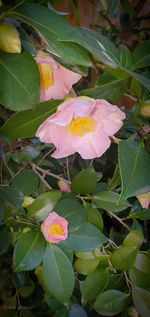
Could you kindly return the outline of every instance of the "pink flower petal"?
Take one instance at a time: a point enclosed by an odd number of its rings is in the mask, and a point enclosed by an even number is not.
[[[46,55],[42,56],[38,56],[33,58],[36,60],[37,64],[42,63],[48,64],[54,68],[55,69],[59,68],[58,67],[58,65],[53,58],[49,55]]]
[[[52,155],[52,157],[59,158],[65,157],[67,156],[75,153],[75,150],[73,146],[75,136],[70,134],[69,129],[68,131],[67,127],[63,127],[55,125],[51,125],[51,128],[50,133],[52,142],[54,143],[57,149],[56,150]]]
[[[111,143],[109,138],[104,134],[102,129],[100,125],[97,124],[96,127],[93,132],[87,133],[82,137],[77,137],[74,142],[74,147],[77,153],[78,152],[80,154],[83,159],[92,159],[98,157],[100,157],[109,147]]]

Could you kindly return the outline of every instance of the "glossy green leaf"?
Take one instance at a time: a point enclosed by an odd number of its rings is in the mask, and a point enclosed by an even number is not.
[[[23,298],[30,296],[33,292],[35,288],[35,284],[32,284],[27,286],[23,286],[19,288],[18,287],[18,291],[21,297],[25,297]]]
[[[134,69],[142,68],[146,67],[150,65],[150,49],[149,51],[150,44],[150,40],[146,41],[145,41],[137,45],[133,52],[133,59]]]
[[[75,303],[71,305],[69,309],[68,314],[66,317],[88,317],[88,316],[85,310],[79,305]]]
[[[1,223],[4,217],[4,215],[5,207],[3,202],[0,198],[0,223]]]
[[[29,231],[24,234],[21,237],[17,242],[15,246],[13,257],[13,262],[15,272],[32,270],[42,262],[42,260],[44,253],[45,245],[45,241],[41,233],[36,231]]]
[[[122,246],[120,246],[112,252],[110,259],[111,262],[114,268],[118,269],[123,271],[128,270],[133,267],[136,257],[138,251],[144,239],[143,235],[140,231],[134,230],[130,232],[124,240],[122,244]]]
[[[141,145],[134,141],[124,140],[126,141],[123,141],[119,142],[119,163],[120,171],[122,182],[122,189],[119,201],[120,203],[125,199],[129,197],[135,196],[141,193],[148,192],[150,189],[150,157],[148,153],[143,149]],[[128,161],[127,159],[128,156]]]
[[[58,37],[62,38],[62,35],[68,33],[72,28],[68,23],[57,14],[53,11],[45,7],[38,4],[32,3],[27,3],[22,5],[18,6],[14,13],[18,19],[27,23],[37,29],[44,38],[52,50],[56,52],[57,54],[70,62],[81,65],[88,66],[88,67],[92,65],[91,60],[87,51],[77,44],[68,43],[62,42],[64,43],[58,41]]]
[[[99,295],[96,300],[94,306],[96,311],[101,314],[104,315],[109,316],[113,316],[118,314],[123,310],[128,294],[122,292],[117,290],[107,290]]]
[[[39,220],[40,221],[44,221],[45,219],[53,209],[61,197],[62,193],[61,191],[57,190],[53,190],[42,194],[36,198],[30,206],[28,210],[28,212],[29,216],[33,217]]]
[[[95,299],[98,294],[104,290],[108,282],[109,278],[109,272],[107,267],[98,267],[97,269],[88,275],[83,284],[82,292],[82,296],[85,302],[86,302],[90,300]]]
[[[32,160],[38,156],[39,156],[40,152],[41,151],[34,146],[30,145],[29,145],[25,147],[24,147],[22,151],[20,153],[20,158],[22,161],[31,160]]]
[[[124,274],[122,273],[117,273],[110,275],[108,283],[106,289],[107,290],[115,289],[122,290],[124,286],[125,281],[124,280]]]
[[[74,256],[72,248],[68,242],[67,240],[63,240],[59,242],[58,247],[66,254],[72,264],[73,261],[73,258]]]
[[[74,286],[74,272],[71,263],[68,258],[65,254],[59,247],[54,244],[47,244],[47,245],[44,257],[43,268],[43,274],[45,282],[46,285],[48,289],[62,304],[67,303],[72,293]]]
[[[121,179],[119,167],[119,164],[117,164],[112,178],[109,182],[107,190],[108,190],[108,191],[113,189],[117,187],[121,184]]]
[[[103,233],[94,226],[91,224],[85,222],[85,224],[77,231],[70,233],[68,240],[74,250],[81,251],[88,251],[93,249],[107,242],[107,239]]]
[[[7,108],[16,111],[21,111],[29,109],[35,108],[39,102],[40,96],[40,78],[38,68],[34,59],[28,52],[24,49],[22,53],[18,54],[0,52],[0,83],[1,81],[0,90],[0,103]]]
[[[9,186],[0,186],[0,197],[5,200],[12,205],[17,208],[19,208],[23,202],[24,200],[24,196],[22,192],[17,188],[12,185],[11,186],[7,187]]]
[[[14,177],[12,184],[23,192],[23,194],[27,196],[33,193],[37,187],[38,183],[38,178],[36,174],[31,170],[25,170],[27,171],[22,171]]]
[[[68,33],[63,32],[65,33],[61,36],[60,40],[63,41],[69,41],[76,42],[80,44],[91,52],[91,53],[105,64],[111,66],[109,67],[115,68],[118,66],[119,60],[119,54],[114,44],[106,37],[92,30],[84,28],[73,28],[69,30],[68,29]]]
[[[68,308],[66,307],[62,307],[64,308],[61,308],[55,312],[56,313],[52,316],[55,317],[68,317]]]
[[[71,187],[70,187],[72,192],[76,193],[80,193],[84,194],[91,193],[94,189],[96,186],[97,180],[96,173],[93,167],[92,166],[88,167],[90,168],[84,169],[74,177],[73,181],[72,179]]]
[[[88,96],[95,99],[105,99],[109,102],[115,103],[115,102],[119,100],[122,95],[126,92],[129,87],[129,78],[123,78],[121,79],[116,79],[111,82],[106,83],[96,88],[85,89],[80,91],[79,95]]]
[[[147,88],[148,91],[150,91],[150,80],[149,78],[137,73],[133,72],[130,72],[132,71],[126,69],[126,73],[127,72],[134,78],[140,82],[143,86]]]
[[[91,259],[95,258],[94,252],[93,251],[89,251],[85,252],[76,251],[74,252],[76,256],[77,257],[84,260]]]
[[[150,293],[147,291],[141,288],[137,287],[134,286],[132,289],[132,294],[133,302],[137,311],[138,311],[141,317],[148,317],[150,312]]]
[[[22,138],[26,138],[34,136],[38,128],[43,122],[46,119],[56,111],[58,105],[60,104],[61,100],[49,100],[44,102],[40,102],[37,106],[35,110],[29,110],[21,112],[19,112],[10,117],[1,128],[0,131],[0,135],[11,138],[11,139]]]
[[[107,211],[111,211],[115,213],[119,212],[129,207],[130,205],[131,204],[127,201],[123,201],[120,205],[117,205],[118,200],[120,196],[119,195],[118,193],[109,191],[104,191],[106,192],[100,192],[93,195],[93,200],[96,205],[97,206]]]
[[[149,273],[145,273],[139,270],[134,267],[133,268],[129,270],[129,277],[132,283],[136,286],[147,290],[150,291],[150,275]]]
[[[87,275],[95,270],[99,263],[100,259],[95,257],[96,258],[90,259],[85,259],[87,260],[79,258],[76,261],[75,259],[74,266],[74,270],[79,273],[83,275]]]
[[[130,87],[129,87],[132,92],[134,92],[137,97],[140,98],[142,94],[142,89],[141,84],[138,80],[133,77],[132,78],[130,83]],[[136,104],[135,105],[136,107]]]
[[[137,269],[145,273],[150,273],[150,259],[146,254],[142,253],[139,252],[137,255],[136,260],[134,266]]]
[[[122,66],[128,69],[132,69],[131,68],[133,62],[132,61],[132,54],[127,46],[123,45],[121,45],[120,56],[120,62]]]
[[[87,205],[86,212],[86,218],[87,222],[91,223],[92,224],[98,228],[98,229],[103,230],[103,219],[99,210],[95,208],[93,208],[89,205],[88,207]]]
[[[69,232],[77,231],[84,223],[85,221],[85,209],[78,201],[74,196],[74,198],[66,196],[67,197],[63,197],[54,208],[57,213],[61,216],[66,218],[67,219],[69,224],[68,227]]]

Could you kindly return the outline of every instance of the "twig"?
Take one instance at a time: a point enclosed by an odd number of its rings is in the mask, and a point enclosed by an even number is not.
[[[52,188],[45,180],[41,175],[41,174],[37,172],[37,171],[34,167],[33,165],[32,168],[35,174],[37,174],[40,179],[43,183],[48,189],[52,190]]]
[[[38,166],[41,165],[41,164],[46,157],[50,154],[51,154],[51,151],[52,153],[55,147],[54,147],[48,151],[42,158],[39,162],[38,165]]]
[[[3,152],[2,158],[4,162],[4,164],[8,170],[12,178],[14,177],[14,176],[12,172],[6,162],[4,153]]]
[[[106,211],[119,222],[130,232],[131,231],[130,227],[123,222],[120,218],[110,211]]]
[[[124,93],[124,97],[125,96],[136,102],[138,99],[126,93]]]
[[[30,165],[35,169],[33,170],[39,170],[39,171],[48,175],[57,179],[62,180],[69,184],[71,184],[71,182],[61,177],[50,172],[46,170],[41,168],[34,163],[30,161],[29,160]]]

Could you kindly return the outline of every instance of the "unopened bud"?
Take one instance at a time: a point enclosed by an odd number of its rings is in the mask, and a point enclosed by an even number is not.
[[[148,192],[143,194],[137,195],[137,199],[138,199],[142,207],[142,208],[146,208],[146,210],[149,206],[150,202],[150,192]]]
[[[20,53],[21,51],[21,43],[19,34],[17,30],[12,24],[5,22],[1,22],[0,25],[0,50],[2,50],[6,52],[13,53]]]
[[[29,196],[30,197],[26,196],[25,195],[24,200],[22,204],[22,207],[25,208],[29,207],[32,203],[34,200],[34,198],[33,198]]]
[[[70,192],[70,185],[66,182],[63,180],[59,180],[58,183],[58,185],[61,191],[68,192]]]
[[[150,100],[146,100],[141,106],[140,110],[140,114],[144,117],[150,118]]]

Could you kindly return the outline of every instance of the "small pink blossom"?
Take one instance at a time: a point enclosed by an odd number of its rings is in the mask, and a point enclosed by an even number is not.
[[[142,208],[146,208],[146,210],[149,206],[150,202],[150,192],[148,192],[146,193],[137,195],[137,199],[138,199],[142,207]]]
[[[48,242],[57,243],[61,241],[62,240],[66,240],[68,235],[68,221],[64,218],[60,216],[56,213],[55,212],[51,212],[47,218],[45,220],[41,227],[41,229],[45,238]]]
[[[70,192],[70,185],[66,182],[62,180],[59,180],[58,183],[58,185],[61,191],[66,192]]]
[[[72,87],[72,85],[79,81],[82,76],[81,75],[71,71],[67,69],[59,64],[48,54],[39,52],[39,53],[35,58],[35,60],[38,66],[40,74],[40,84],[41,88],[40,101],[45,101],[51,99],[61,99],[65,96],[64,95],[69,93]]]
[[[109,137],[114,135],[123,125],[122,120],[125,119],[125,115],[118,107],[107,102],[106,100],[100,99],[95,100],[87,97],[77,97],[75,98],[69,98],[58,107],[57,112],[52,115],[47,119],[43,123],[38,129],[36,135],[42,142],[53,143],[56,147],[56,151],[51,155],[56,158],[61,158],[78,152],[83,159],[92,159],[96,157],[100,157],[110,146],[111,142]]]

